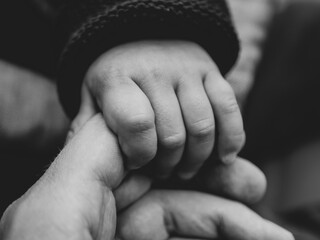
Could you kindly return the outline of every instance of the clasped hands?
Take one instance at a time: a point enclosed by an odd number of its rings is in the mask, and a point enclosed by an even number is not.
[[[289,240],[294,239],[290,233],[274,224],[263,219],[243,204],[256,203],[262,196],[265,189],[265,180],[262,172],[249,162],[236,156],[243,143],[243,133],[240,113],[230,87],[219,75],[210,70],[215,69],[210,64],[210,58],[195,44],[176,42],[168,44],[151,42],[134,44],[134,47],[129,44],[112,50],[96,61],[89,70],[83,85],[82,100],[78,116],[74,119],[68,143],[43,176],[30,190],[8,208],[1,221],[0,237],[5,240],[70,239],[80,240],[147,239],[240,239],[270,239]],[[173,190],[156,188],[152,183],[155,179],[163,179],[176,174],[184,185]],[[216,121],[218,128],[218,157],[216,161],[211,157],[215,138],[214,125]],[[156,170],[157,176],[143,174],[138,170],[149,161]],[[147,68],[159,61],[163,63],[159,68]],[[120,65],[132,72],[124,71],[114,66]],[[161,67],[165,65],[166,69],[165,74]],[[171,62],[166,59],[172,55]],[[184,74],[175,75],[176,71]],[[190,58],[196,61],[185,61]],[[97,114],[100,109],[103,114]]]
[[[274,224],[263,219],[237,200],[247,203],[254,202],[262,196],[265,183],[262,173],[254,166],[241,158],[231,165],[221,165],[204,173],[203,183],[208,192],[215,192],[233,199],[229,200],[212,194],[189,190],[158,190],[151,187],[151,179],[146,176],[127,172],[124,167],[121,153],[115,137],[106,126],[100,114],[89,120],[86,124],[69,142],[38,182],[25,194],[8,208],[2,219],[1,226],[1,240],[49,240],[53,239],[96,240],[106,240],[121,239],[125,240],[146,239],[225,239],[246,240],[250,239],[269,240],[273,239],[286,240],[293,239],[290,233]]]

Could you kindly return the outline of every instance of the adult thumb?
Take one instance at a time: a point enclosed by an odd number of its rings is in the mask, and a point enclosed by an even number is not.
[[[19,199],[10,206],[2,218],[0,226],[0,239],[6,240],[25,239],[40,239],[45,240],[58,239],[65,240],[69,239],[80,240],[113,240],[116,226],[116,209],[114,197],[112,191],[122,180],[124,173],[120,150],[118,148],[116,139],[106,127],[102,116],[97,115],[86,123],[65,147],[37,183],[33,186]]]
[[[67,144],[74,136],[91,118],[97,114],[97,111],[96,106],[88,89],[85,84],[82,86],[81,95],[81,104],[78,112],[76,116],[72,121],[69,127],[69,130],[66,139],[65,144]]]

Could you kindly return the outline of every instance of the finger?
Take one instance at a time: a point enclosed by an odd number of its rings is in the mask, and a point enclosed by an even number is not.
[[[50,174],[51,169],[58,171],[60,176],[64,174],[71,179],[79,180],[87,178],[93,179],[94,178],[106,182],[109,188],[113,189],[118,186],[124,176],[123,159],[116,139],[114,135],[106,125],[101,114],[98,114],[93,117],[78,131],[61,152],[50,167],[48,173]]]
[[[212,108],[201,81],[184,81],[187,83],[181,85],[178,89],[178,93],[177,93],[181,107],[187,132],[187,144],[185,148],[183,161],[179,164],[178,175],[183,179],[190,179],[196,174],[203,164],[210,155],[213,149],[215,133],[214,118]]]
[[[73,231],[67,239],[73,238],[74,239],[83,239],[84,231],[88,231],[91,237],[98,235],[105,239],[113,239],[116,225],[116,205],[112,190],[117,188],[122,181],[125,175],[122,156],[116,138],[107,127],[101,113],[92,117],[70,141],[55,160],[46,173],[42,181],[51,182],[53,187],[50,184],[45,186],[53,194],[44,194],[47,199],[45,206],[52,212],[60,213],[58,226],[65,226]],[[72,237],[76,233],[83,238]]]
[[[130,169],[133,169],[141,167],[154,158],[157,148],[157,138],[155,126],[154,113],[151,105],[148,99],[136,84],[130,79],[125,78],[119,79],[111,79],[98,89],[97,96],[98,103],[103,113],[108,126],[117,134],[121,148],[127,158],[126,166]]]
[[[259,201],[263,197],[266,190],[266,180],[265,176],[260,169],[250,162],[239,157],[234,164],[224,164],[220,162],[212,161],[207,161],[196,177],[189,181],[182,180],[174,176],[166,181],[156,182],[153,183],[155,187],[161,189],[184,190],[192,190],[196,189],[197,191],[206,192],[238,201],[248,204],[253,204]]]
[[[156,125],[159,147],[156,157],[154,160],[154,164],[157,176],[161,178],[169,177],[175,167],[181,159],[183,153],[186,133],[185,132],[184,124],[178,100],[174,91],[171,86],[156,86],[152,84],[155,81],[150,81],[150,85],[147,90],[145,86],[143,90],[150,100],[154,110],[156,118]]]
[[[240,201],[247,204],[252,204],[257,202],[263,197],[266,190],[266,178],[260,169],[250,162],[246,160],[241,158],[237,158],[236,162],[233,164],[224,165],[226,164],[217,164],[213,166],[206,165],[194,181],[199,181],[201,186],[204,187],[204,191],[206,191],[222,196]]]
[[[64,221],[60,222],[58,226],[66,226],[78,234],[79,238],[73,237],[73,234],[69,235],[67,239],[85,239],[83,231],[89,231],[86,234],[93,236],[101,236],[101,238],[110,240],[114,238],[116,223],[116,205],[112,190],[117,188],[122,181],[125,175],[122,156],[116,138],[107,127],[101,113],[91,118],[71,140],[68,144],[61,152],[47,172],[46,175],[49,179],[57,187],[53,188],[47,186],[54,194],[58,192],[58,196],[51,196],[53,205],[44,205],[48,208],[53,208],[49,211],[56,211],[60,213]],[[59,199],[58,203],[55,199]],[[72,226],[75,226],[73,230]]]
[[[217,123],[218,133],[218,150],[219,156],[224,163],[229,163],[234,162],[238,153],[244,145],[245,137],[242,118],[239,107],[236,100],[233,90],[229,84],[222,77],[222,76],[212,72],[211,72],[206,76],[204,84],[206,91],[212,105]]]
[[[154,191],[129,208],[126,212],[119,216],[118,227],[118,235],[124,240],[128,239],[132,240],[139,239],[153,240],[168,239],[171,237],[178,237],[208,239],[212,239],[221,238],[231,240],[245,240],[249,239],[270,240],[294,240],[292,234],[278,226],[268,221],[263,219],[251,210],[243,205],[235,202],[210,195],[194,192],[172,191]]]
[[[127,176],[126,177],[119,187],[114,191],[114,195],[116,200],[117,206],[117,211],[121,211],[123,209],[127,207],[136,201],[140,198],[150,189],[152,181],[149,177],[136,173],[133,172]]]
[[[85,123],[97,113],[95,105],[93,100],[89,92],[89,91],[85,85],[82,86],[81,97],[81,103],[79,111],[77,115],[73,120],[70,126],[70,128],[67,135],[66,141],[66,145],[72,137],[76,134]]]

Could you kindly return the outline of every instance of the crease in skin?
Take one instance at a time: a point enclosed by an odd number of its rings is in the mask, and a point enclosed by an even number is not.
[[[115,137],[107,127],[101,115],[99,114],[91,118],[83,128],[79,130],[59,155],[61,155],[70,161],[61,161],[58,155],[58,160],[56,162],[58,168],[63,170],[62,174],[68,175],[79,174],[84,174],[78,179],[83,179],[88,177],[102,182],[104,186],[105,186],[112,190],[118,186],[124,177],[126,173],[124,169],[121,153],[116,143]],[[107,165],[103,156],[110,155]],[[93,159],[93,161],[87,161],[85,160],[81,161],[81,159]],[[78,141],[83,138],[86,138],[86,141]],[[91,176],[86,176],[89,172]],[[105,145],[109,147],[106,150]],[[109,154],[105,154],[107,150]],[[73,155],[69,155],[71,151]],[[92,170],[88,171],[88,168]]]
[[[105,195],[104,196],[102,200],[103,202],[103,207],[101,210],[101,212],[99,224],[99,229],[97,232],[98,234],[96,238],[93,238],[99,240],[113,239],[116,234],[116,227],[111,226],[110,223],[116,223],[117,220],[116,203],[113,193],[110,190],[109,194]],[[109,201],[106,203],[105,199],[107,195],[109,196]],[[110,212],[110,209],[112,209],[112,212]]]
[[[163,210],[164,227],[168,234],[169,238],[165,238],[167,239],[185,237],[188,239],[197,237],[204,238],[203,234],[200,236],[199,232],[203,233],[208,231],[207,237],[210,238],[218,235],[214,233],[215,231],[215,224],[211,224],[211,219],[206,216],[201,217],[197,211],[197,205],[199,202],[193,200],[193,204],[186,204],[182,205],[178,204],[179,200],[188,203],[188,194],[191,193],[192,194],[197,192],[190,191],[168,190],[157,190],[151,193],[154,199],[158,197],[159,204]],[[166,196],[170,194],[174,197],[171,199]],[[207,222],[206,225],[202,223]]]
[[[114,190],[114,196],[116,200],[117,213],[118,212],[120,212],[126,208],[130,207],[133,204],[140,199],[150,190],[152,182],[152,179],[148,177],[138,173],[133,172],[124,179],[119,187]]]
[[[102,239],[105,222],[106,205],[109,203],[106,203],[106,194],[108,193],[103,193],[102,196],[102,201],[101,199],[102,205],[101,203],[102,207],[100,213],[99,222],[98,220],[98,225],[97,229],[94,230],[95,227],[94,224],[90,224],[90,221],[88,221],[89,230],[91,234],[91,236],[94,236],[93,240],[94,239],[98,239],[96,240]],[[107,189],[105,190],[109,192],[110,195],[111,193],[109,189]]]
[[[161,240],[168,239],[169,236],[166,230],[164,220],[163,218],[164,214],[164,210],[160,204],[159,199],[153,197],[153,193],[149,194],[139,202],[138,202],[131,208],[130,208],[122,214],[120,215],[118,223],[119,228],[118,231],[118,236],[123,239],[128,240],[147,240],[151,239],[156,240]]]
[[[197,195],[189,204],[189,206],[195,206],[192,208],[181,208],[180,211],[175,211],[175,209],[171,209],[171,211],[176,213],[174,218],[179,219],[177,218],[183,219],[180,223],[177,219],[177,232],[181,238],[188,235],[195,238],[199,237],[200,238],[206,238],[211,239],[209,238],[220,236],[218,233],[217,214],[216,212],[209,208],[204,211],[202,207],[201,198],[197,199],[200,196],[209,196],[208,194],[197,192],[192,192]],[[183,228],[188,229],[182,236]],[[179,199],[187,199],[184,195]],[[188,192],[181,192],[187,196]],[[193,213],[188,217],[189,212]],[[196,204],[192,204],[193,201]]]
[[[111,240],[115,231],[112,226],[112,222],[116,222],[115,202],[112,191],[121,181],[125,174],[123,167],[122,159],[117,146],[113,146],[112,144],[105,144],[110,147],[106,150],[104,144],[114,137],[106,127],[101,115],[97,115],[90,120],[85,126],[69,143],[66,150],[68,153],[68,149],[72,152],[79,152],[72,157],[77,161],[80,159],[91,159],[94,161],[85,161],[85,163],[79,163],[77,168],[71,170],[74,174],[78,169],[81,173],[81,169],[87,172],[91,172],[90,176],[83,175],[75,178],[80,179],[80,181],[89,181],[95,186],[99,186],[98,193],[100,192],[102,199],[97,202],[93,201],[93,203],[88,200],[90,204],[97,204],[102,207],[101,212],[92,213],[84,212],[82,216],[89,217],[88,222],[92,224],[89,227],[92,237],[94,232],[96,235],[94,239],[102,239],[102,236],[109,236]],[[102,157],[106,155],[102,153],[106,151],[111,152],[110,160],[114,159],[114,162],[109,163],[110,166],[106,166],[106,160]],[[82,139],[86,137],[87,146],[83,146],[82,142],[78,142],[77,138]],[[89,155],[85,155],[81,154],[89,149]],[[92,126],[95,125],[95,131],[92,131]],[[99,222],[94,225],[94,219]],[[71,161],[71,164],[78,164],[75,162]],[[111,175],[112,179],[105,177]],[[97,155],[90,155],[94,152]],[[111,142],[116,142],[113,138]],[[95,196],[90,196],[91,198],[95,198]],[[107,174],[103,174],[106,170]],[[99,219],[95,219],[97,215]],[[97,224],[98,228],[94,228]],[[72,149],[76,146],[76,149]],[[110,224],[104,224],[105,222]],[[115,209],[110,212],[110,210]]]
[[[164,214],[164,222],[165,228],[167,231],[169,236],[174,236],[176,233],[175,229],[177,229],[177,224],[176,220],[173,215],[170,211],[165,211]]]

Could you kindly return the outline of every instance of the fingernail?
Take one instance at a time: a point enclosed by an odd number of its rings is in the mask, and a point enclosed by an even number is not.
[[[225,156],[221,157],[221,161],[225,164],[233,164],[235,162],[237,154],[235,153],[230,153],[232,154],[223,155]]]
[[[141,165],[130,162],[127,162],[126,164],[126,168],[129,170],[136,170],[142,167],[141,166]]]
[[[135,170],[139,169],[145,165],[146,164],[144,159],[136,159],[138,158],[132,159],[127,158],[129,157],[124,157],[124,159],[125,165],[128,170]]]

